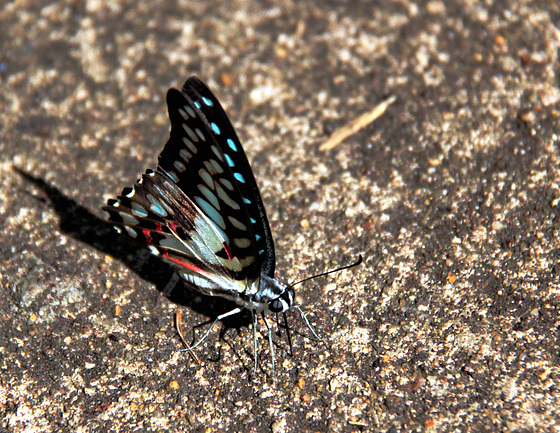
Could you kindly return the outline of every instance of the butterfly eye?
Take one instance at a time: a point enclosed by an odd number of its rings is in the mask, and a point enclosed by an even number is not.
[[[283,305],[281,300],[280,299],[276,299],[269,304],[268,303],[268,308],[271,312],[275,313],[279,313],[283,311],[284,309],[284,305]]]
[[[294,295],[294,290],[290,287],[285,290],[280,296],[270,302],[268,306],[270,311],[274,313],[283,312],[288,310],[292,307]]]
[[[284,311],[284,305],[282,301],[278,298],[269,303],[269,310],[274,313],[276,313]]]

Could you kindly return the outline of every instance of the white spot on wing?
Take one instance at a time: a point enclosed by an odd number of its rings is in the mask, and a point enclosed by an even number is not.
[[[212,175],[218,174],[222,174],[223,173],[223,169],[216,160],[212,159],[208,160],[210,161],[205,161],[204,164],[208,172]]]
[[[199,185],[198,188],[199,190],[215,209],[219,211],[221,210],[219,202],[216,196],[209,188],[204,185]]]
[[[222,153],[218,147],[214,145],[211,145],[211,148],[213,152],[218,158],[221,162],[224,162],[224,157],[223,159]]]
[[[180,161],[179,160],[175,160],[173,163],[174,167],[180,172],[184,172],[186,168],[184,164]]]
[[[195,131],[198,136],[199,136],[202,141],[205,141],[206,140],[204,135],[200,129],[198,128],[196,128]]]
[[[246,248],[250,246],[251,244],[251,243],[250,239],[246,238],[236,238],[232,240],[236,246],[240,248]]]
[[[190,140],[185,137],[182,137],[182,141],[193,154],[196,154],[198,149],[197,148]]]
[[[208,171],[202,168],[201,168],[198,173],[199,175],[208,186],[209,188],[213,189],[215,188],[214,183],[212,176],[208,173]]]
[[[195,200],[198,205],[207,216],[216,224],[223,230],[227,229],[226,228],[225,222],[223,218],[213,206],[201,197],[196,196]]]
[[[185,123],[182,124],[183,128],[189,137],[193,142],[198,142],[199,140],[199,138],[197,134]]]
[[[138,203],[132,203],[131,206],[132,213],[137,216],[142,217],[147,217],[148,213],[146,209],[141,205]]]
[[[216,285],[212,282],[206,279],[187,272],[182,272],[181,275],[187,282],[189,282],[194,285],[202,288],[211,289],[216,287]]]
[[[241,261],[240,262],[243,267],[246,267],[254,263],[255,259],[255,256],[251,255],[239,260]]]
[[[185,149],[181,149],[179,152],[180,157],[186,162],[188,163],[190,159],[191,159],[193,155],[187,150]]]
[[[214,166],[214,167],[217,173],[221,174],[224,171],[222,167],[216,160],[212,159],[211,158],[209,162]]]
[[[174,181],[172,182],[178,183],[180,179],[179,178],[177,174],[173,171],[167,171],[168,176]]]
[[[151,204],[150,209],[156,214],[164,218],[167,214],[166,210],[162,207],[158,201],[150,194],[147,194],[146,196],[148,200],[149,200]]]
[[[225,186],[228,190],[232,191],[233,190],[233,186],[231,182],[227,179],[223,178],[220,178],[219,180],[221,184]]]
[[[240,209],[240,205],[230,198],[224,190],[220,186],[216,186],[216,190],[219,198],[230,207],[233,209],[238,210]]]
[[[137,232],[133,229],[129,227],[125,226],[125,229],[130,237],[135,238],[137,237]]]
[[[197,117],[196,116],[196,114],[194,110],[189,106],[185,106],[185,111],[193,118]]]
[[[247,230],[247,226],[245,225],[235,218],[231,216],[228,216],[228,219],[233,226],[240,230],[245,231]]]
[[[130,225],[137,225],[139,224],[139,220],[132,216],[128,214],[122,213],[119,212],[119,214],[123,220],[124,223]]]

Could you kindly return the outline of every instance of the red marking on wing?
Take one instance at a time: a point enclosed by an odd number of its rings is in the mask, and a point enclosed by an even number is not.
[[[227,256],[229,260],[231,260],[233,259],[233,255],[230,249],[226,243],[224,243],[222,244],[224,251],[225,251]]]
[[[158,232],[162,232],[161,224],[157,222],[156,221],[155,226],[156,226],[155,231]]]
[[[167,224],[171,231],[175,232],[175,228],[177,224],[175,222],[169,221]]]
[[[164,258],[190,270],[196,273],[203,274],[201,275],[206,275],[206,272],[200,268],[187,262],[182,261],[176,258],[170,257],[168,252],[166,250],[163,255]]]
[[[149,230],[145,229],[143,229],[142,232],[146,238],[146,242],[149,244],[152,244],[152,238]]]

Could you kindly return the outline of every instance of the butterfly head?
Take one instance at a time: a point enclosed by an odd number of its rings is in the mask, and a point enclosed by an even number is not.
[[[277,280],[266,275],[261,275],[259,289],[253,298],[254,304],[253,309],[260,311],[266,311],[274,313],[282,313],[288,311],[294,306],[295,296],[294,290],[291,286],[287,286],[281,283]]]
[[[268,303],[268,308],[270,312],[277,313],[285,312],[292,308],[294,300],[295,294],[294,289],[288,286],[282,294],[276,298],[272,300]]]

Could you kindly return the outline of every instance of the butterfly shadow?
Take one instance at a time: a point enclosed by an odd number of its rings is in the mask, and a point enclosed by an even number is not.
[[[237,306],[233,303],[221,298],[205,296],[189,288],[180,281],[170,287],[170,281],[174,280],[174,271],[171,266],[151,254],[144,248],[136,246],[123,237],[117,235],[111,224],[97,217],[84,207],[71,198],[65,195],[57,188],[50,185],[42,179],[14,166],[13,170],[40,189],[46,196],[59,216],[60,220],[59,226],[61,231],[69,236],[119,260],[127,266],[141,278],[155,285],[158,291],[167,297],[173,303],[190,308],[197,313],[212,318],[232,310]],[[224,332],[232,328],[239,329],[251,323],[251,313],[245,312],[226,318],[222,321],[223,329],[220,335],[223,339]]]

